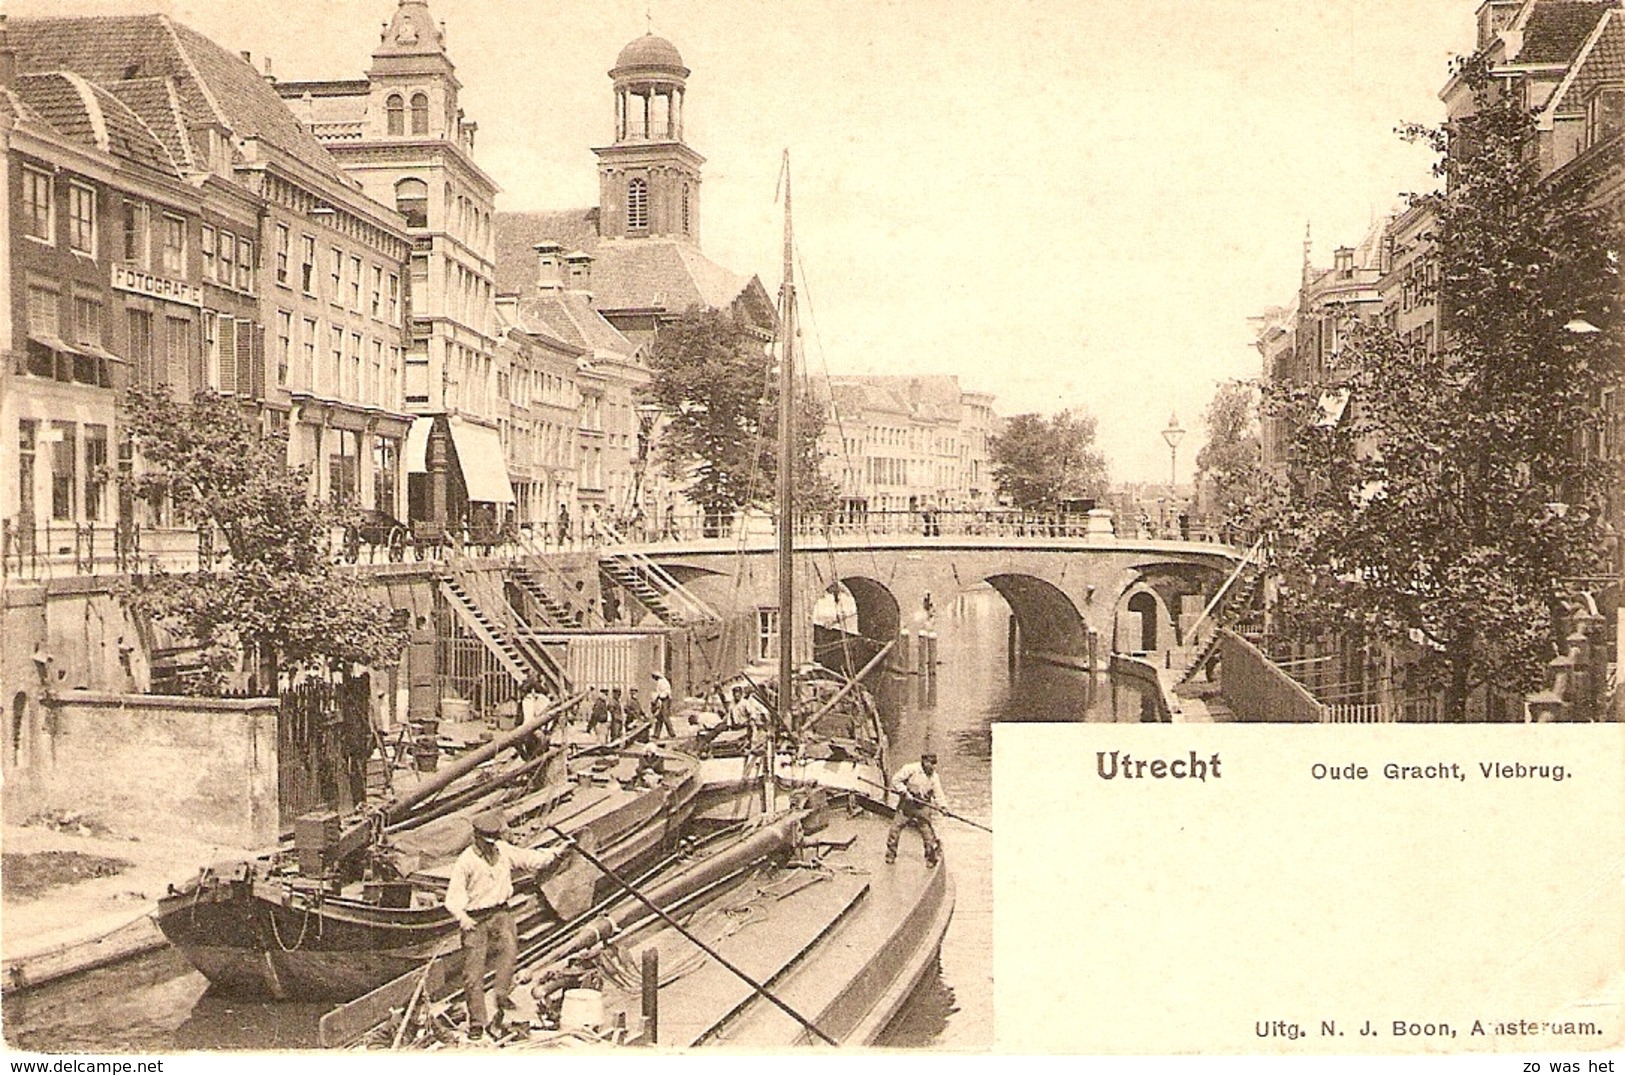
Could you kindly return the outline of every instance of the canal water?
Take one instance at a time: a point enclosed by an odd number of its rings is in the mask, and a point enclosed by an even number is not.
[[[939,662],[934,676],[888,674],[878,688],[895,764],[915,759],[926,748],[938,752],[942,778],[954,811],[985,823],[991,820],[992,724],[1005,721],[1155,721],[1154,703],[1135,682],[1042,665],[1009,665],[1006,652],[1008,607],[996,593],[985,587],[945,601],[936,613]],[[171,949],[4,999],[5,1041],[14,1048],[51,1052],[158,1052],[236,1049],[259,1051],[316,1047],[316,1022],[328,1005],[261,1002],[209,993],[206,981]],[[993,1045],[992,954],[992,836],[946,819],[937,826],[958,889],[955,914],[944,943],[939,971],[927,977],[889,1032],[887,1045],[978,1051]],[[917,834],[905,831],[901,854],[921,854]]]

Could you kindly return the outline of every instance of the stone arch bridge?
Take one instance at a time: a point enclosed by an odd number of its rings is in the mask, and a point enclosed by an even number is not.
[[[839,582],[855,599],[860,633],[883,643],[920,626],[926,593],[939,610],[959,592],[985,582],[1004,596],[1018,625],[1025,654],[1072,665],[1112,653],[1157,651],[1182,644],[1185,631],[1245,555],[1244,550],[1213,542],[1116,539],[1112,536],[832,535],[796,539],[797,593],[822,594]],[[676,544],[626,546],[620,555],[649,560],[712,607],[723,611],[774,607],[778,604],[773,539],[764,536],[750,539],[715,539]]]

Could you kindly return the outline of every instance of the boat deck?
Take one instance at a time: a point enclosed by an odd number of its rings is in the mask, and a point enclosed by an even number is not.
[[[838,1043],[866,1044],[877,1038],[935,960],[953,908],[952,883],[945,866],[925,867],[918,834],[906,831],[897,863],[884,863],[887,817],[866,811],[856,817],[835,813],[828,827],[814,835],[820,854],[811,866],[761,867],[676,916],[690,931]],[[658,951],[660,973],[657,1041],[664,1048],[715,1044],[772,1048],[807,1043],[815,1039],[797,1020],[757,994],[747,983],[672,927],[657,920],[621,936],[601,959],[605,1027],[623,1022],[635,1032],[641,1022],[640,966],[645,950]],[[519,1018],[533,1018],[533,1003],[523,987],[515,990]]]

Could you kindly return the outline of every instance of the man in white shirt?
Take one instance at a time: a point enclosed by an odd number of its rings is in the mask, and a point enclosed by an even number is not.
[[[920,830],[923,842],[925,862],[928,867],[936,867],[940,853],[940,844],[931,821],[931,813],[934,808],[947,809],[947,798],[936,770],[937,754],[930,752],[922,753],[920,762],[903,766],[893,777],[891,789],[899,795],[899,804],[888,832],[886,862],[895,863],[901,831],[910,825]]]
[[[652,736],[670,738],[675,737],[675,732],[670,719],[673,696],[670,682],[659,669],[651,672],[652,687],[650,702],[650,714],[652,721]]]
[[[507,901],[513,896],[512,870],[516,868],[540,871],[551,867],[559,858],[557,851],[522,849],[499,839],[506,825],[499,810],[476,816],[472,844],[454,861],[444,906],[461,925],[461,945],[464,956],[463,981],[469,1016],[468,1040],[484,1038],[488,1014],[484,986],[488,951],[494,947],[495,1026],[500,1028],[512,1003],[510,998],[517,955],[516,923]]]

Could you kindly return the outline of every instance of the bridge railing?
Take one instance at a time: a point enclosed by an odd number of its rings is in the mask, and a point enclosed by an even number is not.
[[[1245,546],[1252,543],[1252,536],[1237,529],[1191,518],[1183,524],[1160,527],[1152,520],[1111,516],[1107,511],[1094,514],[1030,512],[1003,508],[980,510],[963,509],[945,510],[926,509],[854,512],[838,510],[797,515],[794,532],[803,537],[841,536],[998,537],[1114,537],[1127,540],[1181,540]],[[670,513],[656,526],[646,522],[622,533],[628,542],[653,544],[684,543],[697,540],[771,536],[775,530],[771,516],[754,513],[726,517]]]

